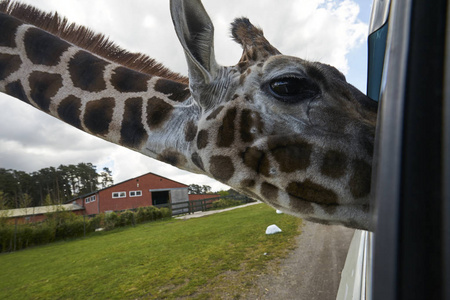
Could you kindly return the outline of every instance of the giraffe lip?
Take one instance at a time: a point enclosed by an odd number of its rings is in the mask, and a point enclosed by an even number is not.
[[[296,199],[304,202],[316,204],[322,206],[326,206],[328,207],[341,205],[337,203],[330,203],[314,200],[309,200],[305,198],[289,193],[288,194],[289,196]]]

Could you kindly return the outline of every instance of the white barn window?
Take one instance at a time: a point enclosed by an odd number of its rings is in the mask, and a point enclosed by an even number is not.
[[[130,197],[137,197],[142,196],[142,191],[138,190],[140,191],[130,191],[129,194]]]
[[[113,192],[112,194],[112,198],[125,198],[126,196],[126,192],[124,191],[120,191],[122,192]]]

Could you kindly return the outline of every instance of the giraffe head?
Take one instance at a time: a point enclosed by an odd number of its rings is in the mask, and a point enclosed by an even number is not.
[[[176,31],[186,55],[189,71],[189,84],[192,97],[202,112],[195,128],[196,132],[190,146],[191,160],[207,174],[254,198],[259,199],[281,210],[310,220],[331,224],[342,224],[347,226],[366,229],[370,228],[369,201],[373,147],[377,105],[347,82],[343,74],[332,66],[283,55],[265,39],[261,30],[255,27],[246,19],[237,19],[232,25],[232,37],[243,47],[243,55],[237,65],[228,67],[219,65],[214,57],[213,24],[199,0],[175,1],[171,3],[171,12]]]

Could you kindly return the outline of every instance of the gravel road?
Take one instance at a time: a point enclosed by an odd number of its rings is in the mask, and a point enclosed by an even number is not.
[[[275,270],[270,270],[268,274],[262,275],[256,280],[256,287],[253,289],[243,298],[248,299],[268,299],[287,300],[291,299],[320,300],[336,299],[337,292],[339,285],[341,274],[345,261],[350,242],[353,236],[354,230],[339,226],[328,226],[305,221],[302,229],[303,233],[297,238],[297,243],[298,247],[290,253],[288,257],[282,261],[279,267]]]

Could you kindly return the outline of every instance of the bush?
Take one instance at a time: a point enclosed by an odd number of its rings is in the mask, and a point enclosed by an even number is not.
[[[0,252],[14,251],[13,250],[13,242],[14,230],[14,226],[3,224],[1,225],[0,226]]]
[[[127,210],[123,212],[119,215],[118,227],[119,226],[123,226],[134,225],[134,213],[131,211]]]
[[[150,207],[141,207],[135,212],[127,210],[123,212],[119,215],[115,212],[104,214],[99,214],[92,218],[75,215],[74,213],[66,211],[62,211],[46,214],[47,219],[43,222],[39,223],[19,224],[17,227],[15,249],[14,246],[14,233],[16,229],[14,224],[9,224],[5,221],[0,222],[0,252],[5,252],[23,249],[32,246],[46,244],[58,240],[80,237],[85,233],[94,232],[96,228],[104,227],[107,231],[120,226],[128,226],[133,224],[156,220],[158,219],[171,217],[172,213],[170,209],[165,207],[160,209],[152,206]]]
[[[159,209],[155,207],[151,206],[149,207],[141,207],[138,209],[136,218],[138,223],[146,222],[148,221],[152,221],[158,219],[158,214],[160,214]]]
[[[118,216],[115,212],[113,212],[105,214],[104,223],[105,229],[108,230],[114,229],[118,225],[119,221],[119,217]]]
[[[164,207],[160,209],[162,217],[163,218],[171,218],[172,216],[172,212],[169,208],[165,207]]]
[[[103,213],[95,216],[96,217],[89,218],[86,226],[87,226],[86,230],[88,231],[86,232],[96,232],[94,231],[98,228],[101,228],[104,222],[105,215]]]
[[[212,205],[212,209],[221,209],[229,207],[237,206],[242,204],[243,203],[239,200],[229,199],[220,199],[218,200],[213,202]]]
[[[59,224],[56,226],[55,239],[56,240],[58,240],[70,238],[82,236],[84,233],[84,222],[83,218],[73,218],[75,219],[70,219],[63,221]]]

